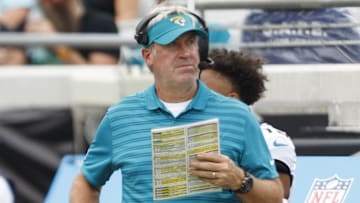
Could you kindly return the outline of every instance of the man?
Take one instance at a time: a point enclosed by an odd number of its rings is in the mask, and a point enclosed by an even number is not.
[[[200,76],[201,80],[210,88],[219,93],[242,101],[248,105],[252,105],[261,98],[265,89],[265,81],[268,79],[262,70],[263,61],[259,59],[238,51],[228,51],[224,49],[215,49],[210,52],[210,58],[212,58],[214,62],[213,64],[202,68]],[[266,123],[262,123],[261,128],[272,156],[275,161],[277,170],[283,185],[285,203],[289,197],[291,185],[295,170],[296,162],[296,156],[294,144],[292,142],[285,132],[279,130]]]
[[[154,75],[155,83],[146,90],[142,92],[125,98],[119,103],[109,109],[99,126],[96,136],[88,151],[79,175],[75,178],[71,191],[71,202],[97,202],[100,188],[115,170],[121,169],[123,179],[122,194],[122,202],[154,202],[153,189],[151,130],[157,128],[177,126],[215,118],[219,118],[220,142],[221,154],[207,153],[200,153],[189,164],[192,174],[199,179],[224,189],[219,192],[202,193],[163,200],[160,202],[195,202],[199,203],[216,202],[281,202],[282,192],[281,184],[257,121],[252,115],[247,105],[215,93],[207,88],[198,78],[199,51],[198,46],[198,37],[207,37],[206,25],[201,18],[182,7],[160,7],[142,20],[137,27],[136,38],[138,42],[143,45],[142,54],[144,60]]]

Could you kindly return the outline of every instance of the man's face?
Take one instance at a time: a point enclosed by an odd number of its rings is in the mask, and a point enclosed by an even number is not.
[[[165,45],[153,44],[151,48],[144,49],[143,55],[145,60],[147,64],[152,70],[154,74],[156,82],[164,85],[173,86],[177,86],[183,84],[193,84],[194,81],[196,81],[198,73],[199,56],[198,47],[198,38],[196,34],[192,32],[188,32],[182,35],[169,45]]]
[[[201,81],[206,84],[209,88],[225,96],[231,96],[230,94],[233,92],[231,82],[225,77],[218,72],[210,69],[204,69],[206,70],[202,70],[200,76]]]

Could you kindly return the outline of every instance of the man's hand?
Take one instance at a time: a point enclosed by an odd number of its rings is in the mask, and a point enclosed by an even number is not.
[[[232,190],[236,190],[241,187],[241,183],[244,178],[245,174],[243,169],[235,165],[232,160],[228,157],[224,155],[213,153],[199,153],[197,156],[197,160],[195,160],[190,163],[190,167],[193,175],[197,176],[201,180],[208,182],[219,187],[228,188]]]
[[[210,153],[199,153],[196,160],[191,161],[190,166],[193,175],[197,176],[201,180],[205,181],[222,188],[228,188],[234,191],[239,189],[242,185],[242,180],[244,179],[245,175],[244,169],[240,167],[235,165],[232,160],[228,157],[220,154]],[[234,193],[242,202],[247,203],[256,203],[260,202],[275,203],[281,203],[283,195],[282,186],[279,178],[271,179],[259,179],[253,176],[253,187],[250,192],[244,194],[238,193]]]

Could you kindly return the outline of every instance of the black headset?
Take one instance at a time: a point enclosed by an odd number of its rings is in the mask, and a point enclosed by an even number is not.
[[[148,42],[147,27],[150,21],[154,18],[159,14],[159,12],[155,12],[157,13],[154,13],[144,17],[138,24],[136,27],[136,32],[134,37],[138,44],[146,46],[148,45]]]
[[[208,28],[203,18],[196,14],[192,12],[188,11],[185,11],[189,14],[195,17],[201,25],[204,30],[207,34],[207,37],[200,37],[199,40],[199,47],[200,63],[199,65],[200,67],[205,65],[206,66],[213,63],[213,62],[209,57],[208,59],[209,43]],[[147,46],[149,41],[147,30],[147,27],[151,20],[153,19],[160,14],[160,12],[156,12],[144,17],[138,24],[136,27],[136,32],[134,37],[138,44],[142,45]]]

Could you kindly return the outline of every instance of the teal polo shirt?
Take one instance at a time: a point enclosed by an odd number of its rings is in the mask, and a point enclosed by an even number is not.
[[[154,84],[143,92],[125,98],[117,104],[109,108],[99,126],[95,137],[87,153],[81,170],[89,182],[96,186],[102,186],[109,178],[114,171],[120,169],[122,173],[122,191],[123,197],[122,202],[158,202],[153,200],[152,175],[152,156],[151,129],[181,125],[215,118],[219,118],[220,142],[221,153],[229,157],[239,166],[259,178],[273,179],[278,176],[258,123],[247,105],[237,100],[225,97],[207,88],[201,81],[197,81],[198,89],[194,98],[184,111],[175,119],[157,97]],[[166,200],[157,201],[162,203],[183,202],[195,202],[200,203],[217,202],[241,202],[232,194],[225,189],[221,192],[217,192],[193,195]]]

